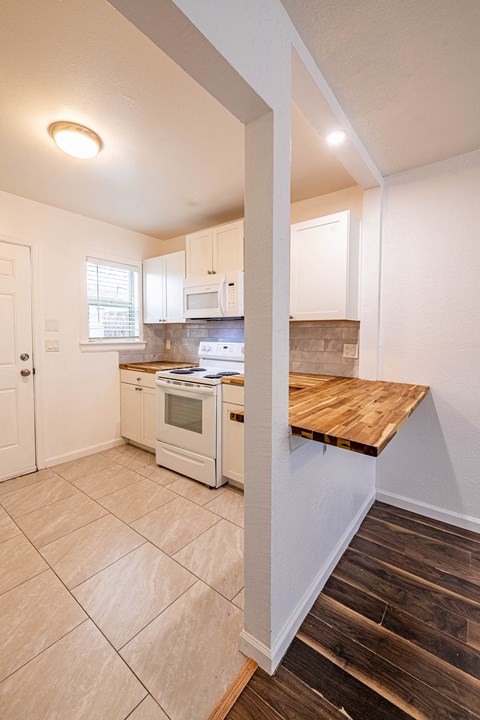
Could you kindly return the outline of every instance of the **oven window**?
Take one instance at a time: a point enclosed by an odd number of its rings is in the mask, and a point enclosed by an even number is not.
[[[194,310],[215,309],[218,305],[218,292],[204,292],[194,293],[188,292],[186,298],[187,310]]]
[[[173,394],[166,393],[165,398],[165,423],[169,425],[189,431],[202,434],[202,410],[203,400],[191,398]]]

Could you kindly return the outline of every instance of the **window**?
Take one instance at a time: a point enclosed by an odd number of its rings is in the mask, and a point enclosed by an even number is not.
[[[91,258],[87,258],[86,272],[87,276],[88,322],[88,338],[90,342],[113,341],[120,338],[122,342],[129,341],[138,341],[140,332],[140,272],[139,267]]]

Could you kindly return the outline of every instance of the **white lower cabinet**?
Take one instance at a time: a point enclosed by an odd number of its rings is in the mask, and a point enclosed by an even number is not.
[[[126,438],[151,449],[155,449],[155,400],[156,396],[155,383],[155,375],[150,373],[121,370],[121,435]]]
[[[243,387],[231,386],[223,384],[222,411],[222,475],[229,480],[230,483],[243,488],[244,484],[244,424],[230,419],[230,413],[236,411],[243,410],[243,399],[244,391]]]

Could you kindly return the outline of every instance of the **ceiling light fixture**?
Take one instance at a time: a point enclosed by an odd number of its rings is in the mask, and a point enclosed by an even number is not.
[[[71,122],[59,121],[51,124],[48,128],[48,132],[59,148],[71,156],[84,159],[94,157],[103,148],[103,143],[99,135],[92,130],[84,126]]]
[[[336,131],[332,132],[326,136],[326,140],[327,144],[333,147],[339,145],[343,143],[347,137],[345,131],[341,130]]]

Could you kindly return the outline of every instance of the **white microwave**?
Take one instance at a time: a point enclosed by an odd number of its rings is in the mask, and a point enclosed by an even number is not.
[[[199,319],[233,317],[244,317],[244,272],[237,271],[210,276],[197,276],[184,279],[183,298],[183,314],[186,319]]]

